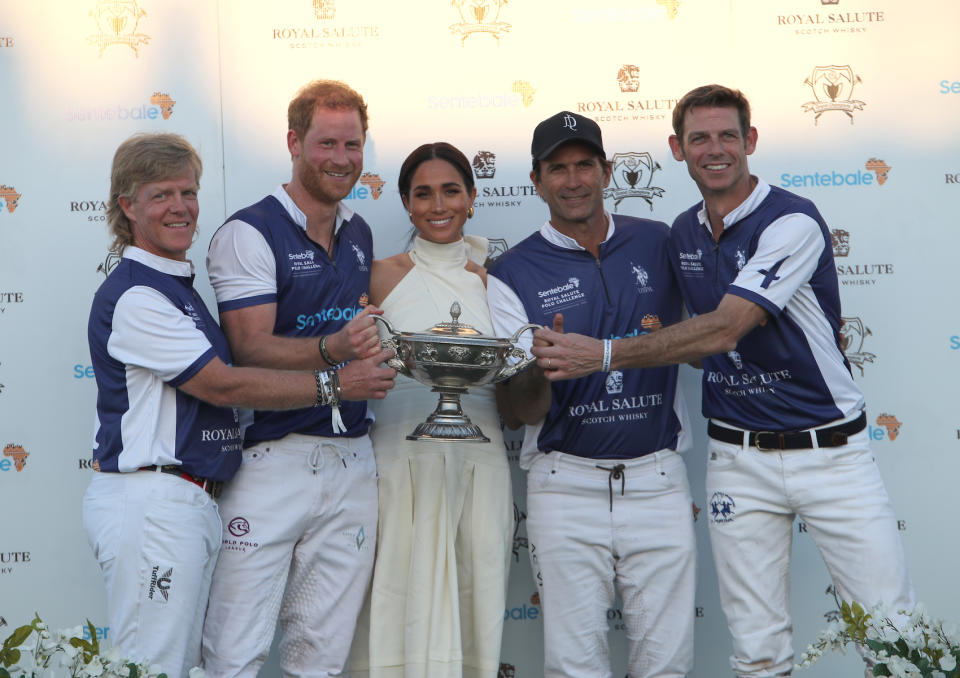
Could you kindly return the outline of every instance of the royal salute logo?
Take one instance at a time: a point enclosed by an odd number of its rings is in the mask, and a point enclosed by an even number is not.
[[[4,551],[0,553],[0,575],[7,574],[11,574],[17,565],[22,566],[31,562],[31,551]]]
[[[502,238],[488,238],[487,253],[487,257],[483,267],[489,267],[490,264],[509,249],[508,241]]]
[[[617,74],[617,79],[621,92],[638,92],[640,84],[640,69],[636,65],[624,64],[619,70]]]
[[[605,381],[605,388],[607,393],[613,395],[623,393],[624,376],[622,371],[614,370],[608,373],[608,375]]]
[[[656,0],[658,6],[663,7],[668,18],[672,20],[676,18],[678,14],[680,5],[681,4],[679,0]]]
[[[121,255],[117,250],[109,249],[105,258],[97,267],[97,272],[103,273],[105,277],[108,276],[116,266],[120,263]]]
[[[590,117],[598,122],[625,122],[666,120],[679,100],[675,98],[656,98],[649,95],[645,98],[629,97],[622,97],[611,99],[595,99],[576,102],[576,112]],[[617,70],[615,80],[619,91],[624,94],[634,94],[640,92],[641,68],[632,64],[624,64]]]
[[[865,33],[869,28],[882,23],[886,20],[885,12],[877,10],[864,11],[828,12],[806,11],[776,15],[777,26],[791,29],[796,35],[853,34]],[[837,0],[821,0],[821,6],[833,6],[838,5]],[[785,3],[770,3],[771,9],[780,9]]]
[[[27,459],[30,455],[22,445],[10,443],[5,446],[3,452],[4,459],[0,460],[0,468],[9,467],[9,463],[12,461],[14,468],[18,473],[24,470]]]
[[[877,179],[878,184],[883,185],[887,180],[889,172],[892,168],[889,166],[882,160],[875,158],[870,158],[865,164],[865,168],[869,171],[874,173]]]
[[[103,200],[91,199],[89,200],[71,200],[69,203],[69,212],[72,214],[83,215],[85,222],[106,222],[107,203]]]
[[[508,0],[452,0],[451,5],[457,8],[461,21],[449,26],[451,33],[455,35],[461,35],[461,45],[465,44],[467,38],[477,33],[488,33],[494,37],[499,45],[500,34],[508,32],[512,25],[501,20],[500,15]]]
[[[613,186],[604,189],[604,198],[613,198],[615,212],[623,200],[627,198],[642,198],[653,211],[653,199],[662,197],[665,189],[651,185],[653,176],[662,167],[646,152],[628,152],[614,154],[611,160]]]
[[[850,233],[842,229],[831,229],[831,241],[834,257],[847,257],[850,252]]]
[[[844,261],[834,262],[840,284],[847,286],[868,286],[877,284],[881,279],[888,278],[894,275],[894,264],[877,262],[863,263],[849,263],[849,258],[851,251],[851,235],[849,231],[842,229],[832,229],[831,234],[831,240],[832,248],[835,259],[844,259]]]
[[[874,363],[877,355],[863,350],[866,338],[872,335],[872,331],[863,322],[860,317],[842,317],[840,329],[840,346],[848,361],[859,369],[862,377],[864,373],[864,365],[868,363]]]
[[[335,15],[335,4],[333,0],[313,0],[313,7],[316,18],[320,20],[332,20]]]
[[[150,98],[150,103],[160,108],[161,115],[164,120],[168,120],[171,116],[176,102],[171,98],[169,94],[160,92],[159,91],[152,94]]]
[[[496,156],[492,151],[481,150],[473,157],[472,166],[474,170],[475,177],[478,179],[490,179],[494,178],[496,169]]]
[[[23,196],[14,187],[3,184],[4,185],[0,185],[0,197],[3,201],[7,212],[12,213],[18,208],[19,199]]]
[[[536,91],[532,84],[528,81],[522,80],[517,80],[512,84],[511,91],[520,95],[524,107],[530,107],[533,103],[533,97]]]
[[[332,23],[337,14],[334,0],[312,0],[299,5],[299,14],[302,18],[303,23],[294,23],[283,26],[276,26],[271,29],[271,39],[285,44],[292,49],[361,47],[369,41],[380,37],[380,26],[373,24],[348,24]],[[347,3],[347,12],[357,6]],[[308,7],[313,11],[311,18]],[[314,19],[320,24],[313,24]]]
[[[146,11],[139,7],[136,0],[99,0],[89,14],[94,19],[98,31],[96,35],[88,36],[87,41],[99,48],[99,56],[102,57],[105,49],[112,45],[125,45],[131,48],[136,56],[139,57],[138,46],[149,43],[150,37],[137,31],[141,19],[147,15]]]
[[[856,84],[862,83],[861,78],[855,74],[849,65],[816,66],[811,75],[804,80],[804,84],[809,85],[816,100],[807,102],[802,105],[804,112],[813,112],[816,125],[821,115],[828,111],[840,111],[849,117],[851,125],[854,122],[853,111],[864,110],[865,102],[852,98]]]
[[[890,441],[894,441],[897,437],[899,435],[902,424],[895,415],[884,412],[879,415],[876,419],[876,424],[886,430],[887,437]]]
[[[369,189],[371,196],[374,200],[378,200],[381,196],[385,181],[377,174],[369,172],[364,172],[358,181]]]

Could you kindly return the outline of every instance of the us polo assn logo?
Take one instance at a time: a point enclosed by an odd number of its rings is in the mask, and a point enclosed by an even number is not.
[[[728,495],[721,492],[714,492],[710,500],[710,520],[714,523],[724,523],[733,522],[735,515],[735,501]]]
[[[854,74],[852,68],[848,65],[816,66],[811,75],[804,81],[812,90],[815,100],[803,104],[803,111],[815,113],[814,119],[815,125],[823,113],[829,111],[840,111],[848,116],[853,125],[853,110],[862,110],[866,103],[852,98],[855,84],[862,83],[860,77]]]
[[[8,213],[13,213],[17,208],[19,199],[22,197],[22,193],[17,192],[13,186],[4,185],[0,185],[0,196],[3,200]]]
[[[140,56],[136,47],[149,42],[149,36],[136,32],[140,19],[146,16],[146,12],[138,6],[137,0],[98,0],[95,7],[90,13],[97,25],[98,34],[88,36],[87,41],[99,48],[99,56],[102,57],[104,51],[108,46],[116,44],[126,45],[134,51],[135,55]]]
[[[638,294],[644,294],[652,292],[653,288],[648,285],[649,279],[649,275],[645,268],[641,265],[631,262],[631,271],[635,278],[635,283],[637,287]]]
[[[653,198],[663,197],[664,188],[651,186],[653,174],[662,168],[658,162],[654,161],[648,152],[644,152],[614,153],[611,161],[613,165],[612,178],[614,186],[604,190],[604,198],[613,198],[615,210],[623,200],[627,198],[639,197],[646,201],[652,212],[653,206]]]
[[[496,168],[496,156],[493,152],[484,150],[479,150],[472,160],[472,165],[476,179],[490,179],[494,177]]]
[[[507,0],[453,0],[452,5],[456,6],[461,19],[460,23],[451,24],[449,28],[453,34],[462,34],[461,45],[472,34],[480,32],[490,33],[499,42],[499,34],[510,30],[511,25],[500,20],[500,13]]]
[[[840,329],[840,346],[848,361],[860,370],[862,376],[864,372],[864,364],[875,362],[876,355],[862,350],[866,336],[872,335],[872,331],[867,327],[859,317],[842,317]]]
[[[22,445],[14,444],[10,443],[4,447],[3,454],[6,457],[12,458],[16,471],[20,472],[24,469],[26,461],[29,456]]]

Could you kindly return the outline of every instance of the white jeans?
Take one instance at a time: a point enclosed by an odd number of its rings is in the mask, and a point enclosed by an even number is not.
[[[695,602],[695,544],[691,498],[684,462],[676,452],[665,450],[632,460],[594,460],[556,452],[541,455],[533,460],[527,477],[527,527],[533,572],[538,585],[544,619],[544,675],[583,678],[607,678],[612,675],[609,658],[607,611],[615,605],[615,589],[620,592],[629,647],[628,667],[631,678],[683,677],[692,667]],[[619,463],[624,466],[619,472],[597,468],[615,469]]]
[[[892,506],[864,432],[851,436],[847,446],[766,452],[713,440],[709,441],[706,482],[710,534],[723,608],[733,640],[734,653],[730,661],[736,676],[788,676],[793,668],[792,623],[788,608],[790,556],[794,518],[800,516],[820,551],[842,601],[857,601],[868,608],[882,601],[894,609],[913,609],[915,599]]]
[[[126,658],[160,665],[170,678],[184,678],[189,669],[200,664],[200,637],[211,577],[219,549],[221,529],[216,503],[197,485],[173,475],[148,471],[128,473],[94,473],[83,501],[83,522],[88,539],[101,567],[106,586],[108,619],[113,643]]]
[[[208,677],[256,676],[270,649],[278,618],[282,634],[279,651],[282,671],[288,676],[340,676],[347,659],[360,607],[368,586],[373,562],[378,510],[375,462],[369,438],[324,438],[291,434],[278,441],[269,441],[244,450],[242,466],[219,500],[224,525],[221,556],[215,569],[203,637],[203,661]]]

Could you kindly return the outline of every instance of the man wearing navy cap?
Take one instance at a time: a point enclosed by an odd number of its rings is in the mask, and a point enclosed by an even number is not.
[[[686,407],[677,388],[677,367],[621,370],[551,384],[537,365],[501,386],[507,407],[527,426],[520,463],[528,472],[527,524],[532,568],[537,581],[544,619],[544,676],[610,677],[607,611],[615,606],[615,594],[619,592],[629,646],[628,670],[632,678],[684,677],[692,666],[695,571],[695,547],[690,493],[684,463],[678,452],[689,445]],[[602,195],[613,170],[604,153],[600,129],[593,120],[563,111],[540,123],[533,134],[531,179],[549,209],[549,221],[494,262],[488,272],[488,298],[496,335],[509,337],[525,322],[544,324],[607,339],[643,334],[680,320],[682,299],[667,256],[668,227],[663,223],[606,213]]]

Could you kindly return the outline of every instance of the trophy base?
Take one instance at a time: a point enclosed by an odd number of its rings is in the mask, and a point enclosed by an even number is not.
[[[410,434],[406,436],[407,440],[424,441],[468,442],[489,443],[490,439],[484,435],[479,426],[475,425],[463,411],[460,402],[460,395],[468,390],[448,387],[442,388],[433,387],[432,391],[440,393],[440,400],[435,411]]]

